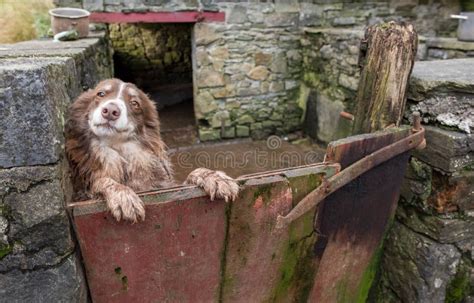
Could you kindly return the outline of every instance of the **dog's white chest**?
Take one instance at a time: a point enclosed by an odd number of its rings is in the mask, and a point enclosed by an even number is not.
[[[155,157],[138,143],[134,142],[95,142],[94,146],[96,150],[98,159],[106,171],[118,181],[123,181],[132,179],[138,181],[146,179],[150,177],[153,170],[153,165]]]
[[[146,150],[138,144],[134,142],[126,142],[119,146],[118,150],[122,157],[126,162],[126,166],[129,167],[129,170],[142,169],[147,169],[147,170],[151,168],[153,163],[153,155]]]

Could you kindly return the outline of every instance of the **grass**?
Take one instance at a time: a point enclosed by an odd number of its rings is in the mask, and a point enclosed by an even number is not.
[[[50,18],[47,11],[53,7],[52,0],[0,0],[0,12],[1,16],[0,21],[0,43],[11,43],[45,37],[50,27]]]

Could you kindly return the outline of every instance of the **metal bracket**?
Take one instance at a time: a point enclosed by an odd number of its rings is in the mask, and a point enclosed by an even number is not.
[[[315,207],[328,196],[366,172],[398,155],[415,148],[422,149],[427,145],[424,136],[425,131],[421,124],[420,113],[413,113],[413,127],[409,136],[378,150],[354,163],[335,175],[323,181],[321,185],[306,196],[285,216],[278,215],[277,219],[276,228],[283,228]]]

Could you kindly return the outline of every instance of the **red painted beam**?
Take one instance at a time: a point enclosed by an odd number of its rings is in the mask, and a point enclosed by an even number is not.
[[[95,12],[91,13],[90,18],[90,22],[103,23],[184,23],[207,22],[225,22],[225,12],[206,12],[188,11],[186,12],[157,12],[135,13]]]

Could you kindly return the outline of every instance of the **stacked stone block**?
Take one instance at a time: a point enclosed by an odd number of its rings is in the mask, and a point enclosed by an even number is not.
[[[303,49],[303,80],[310,96],[306,116],[308,121],[317,121],[316,125],[307,125],[306,130],[310,135],[322,142],[327,142],[350,135],[350,126],[344,121],[339,119],[339,113],[344,110],[351,112],[354,110],[354,104],[359,78],[360,69],[358,65],[359,45],[364,33],[360,30],[346,29],[307,29],[305,35],[302,39]]]
[[[112,0],[88,0],[72,2],[59,0],[58,4],[80,5],[92,11],[121,12],[145,12],[195,10],[221,11],[226,13],[226,21],[222,23],[198,23],[194,28],[194,57],[195,107],[201,140],[251,136],[255,138],[262,138],[270,134],[282,134],[300,128],[306,111],[308,94],[312,94],[316,104],[308,107],[320,109],[319,113],[308,113],[319,117],[319,130],[314,130],[316,139],[325,142],[347,135],[349,127],[334,114],[342,109],[350,110],[354,107],[352,102],[357,84],[357,49],[360,33],[351,30],[381,21],[394,20],[414,22],[419,32],[428,35],[453,35],[457,22],[448,18],[449,14],[458,12],[459,4],[439,2],[428,3],[388,1],[372,2],[344,1],[325,1],[316,3],[298,2],[257,3],[214,1],[184,1],[178,0],[169,2],[136,0],[124,2]],[[175,35],[167,36],[182,42],[179,46],[161,50],[160,44],[165,41],[155,37],[156,31],[150,34],[149,28],[160,25],[116,25],[110,26],[110,36],[119,57],[125,57],[125,61],[131,68],[149,70],[141,76],[137,73],[136,81],[159,77],[166,81],[166,75],[173,77],[168,67],[190,67],[178,58],[182,55],[188,57],[186,51],[179,52],[188,37],[179,30],[174,30]],[[319,32],[320,38],[311,37],[302,30],[307,27],[328,29]],[[322,118],[328,112],[330,119]]]
[[[276,13],[273,5],[228,5],[227,23],[221,24],[196,24],[194,31],[196,47],[195,58],[196,66],[195,113],[200,125],[200,140],[216,139],[220,137],[246,137],[263,138],[271,134],[282,134],[290,132],[300,127],[302,118],[303,110],[298,101],[302,60],[298,27],[298,13]]]
[[[474,137],[471,133],[474,129],[474,60],[464,59],[455,60],[416,62],[410,82],[407,110],[407,118],[413,110],[420,111],[425,124],[427,145],[425,150],[415,152],[410,162],[395,220],[386,241],[386,247],[382,258],[381,279],[378,296],[386,302],[469,302],[474,299],[474,154]],[[437,100],[437,106],[429,106],[433,100]],[[449,106],[441,113],[437,111],[445,106]]]
[[[382,1],[370,2],[348,1],[317,1],[313,3],[279,2],[274,4],[213,1],[173,1],[164,3],[160,1],[145,1],[85,0],[73,2],[95,11],[116,11],[129,12],[195,10],[199,7],[205,10],[217,10],[226,12],[226,21],[222,23],[197,23],[193,29],[193,64],[195,92],[195,109],[202,140],[252,136],[258,138],[274,133],[289,132],[301,126],[305,114],[317,140],[326,142],[348,134],[351,126],[338,118],[341,110],[353,111],[358,79],[358,48],[364,26],[382,21],[393,20],[414,22],[419,35],[429,37],[420,41],[418,60],[445,59],[472,56],[472,44],[456,42],[454,38],[433,38],[433,36],[455,36],[457,21],[449,19],[449,15],[460,11],[458,1]],[[435,62],[417,63],[411,80],[407,116],[416,109],[423,115],[428,145],[425,150],[415,154],[410,161],[399,207],[383,253],[380,281],[372,296],[382,302],[460,302],[473,300],[473,228],[474,146],[472,132],[472,118],[474,98],[473,69],[472,60],[458,61],[449,60],[445,63]]]
[[[120,67],[120,71],[117,67],[116,75],[124,80],[135,82],[138,86],[150,89],[158,85],[166,85],[180,83],[192,83],[191,46],[191,30],[192,26],[188,24],[122,24],[118,23],[109,25],[109,36],[114,52],[114,59],[116,66]]]
[[[441,60],[461,58],[470,58],[474,57],[474,43],[468,42],[458,41],[457,38],[435,37],[430,37],[424,38],[422,37],[419,42],[417,57],[421,60]]]
[[[31,41],[12,45],[1,45],[0,50],[0,122],[0,221],[0,297],[9,302],[87,302],[85,279],[78,256],[65,206],[71,194],[64,155],[64,143],[63,130],[67,107],[82,91],[95,85],[101,79],[112,75],[108,46],[103,39],[87,39],[75,42],[61,43]]]

